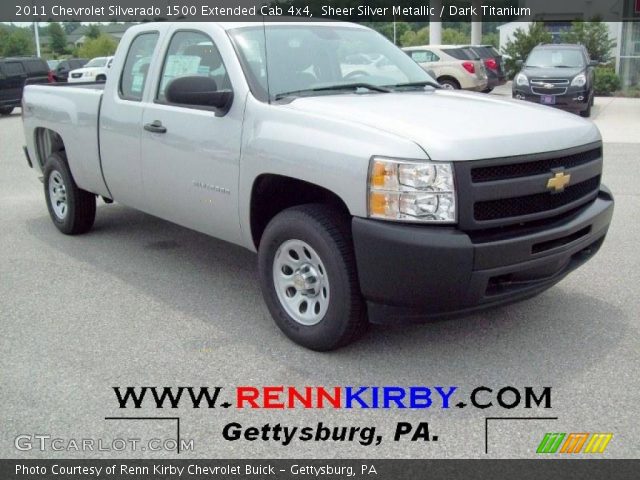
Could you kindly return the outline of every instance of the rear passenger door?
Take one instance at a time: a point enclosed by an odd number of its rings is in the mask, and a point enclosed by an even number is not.
[[[159,39],[159,33],[155,31],[148,31],[139,34],[132,39],[120,72],[120,77],[108,81],[100,111],[99,134],[101,159],[105,181],[114,199],[126,205],[142,210],[146,210],[142,176],[140,151],[142,115],[144,110],[143,95],[148,84],[151,59],[157,54],[156,50]]]
[[[221,111],[209,106],[174,104],[166,97],[166,89],[173,79],[182,77],[205,76],[214,80],[218,90],[233,91],[225,63],[213,38],[203,31],[189,30],[177,30],[172,33],[163,56],[161,71],[155,79],[155,93],[146,105],[142,121],[142,165],[145,191],[150,212],[160,217],[231,242],[240,242],[238,210],[238,180],[242,122],[243,116],[242,99],[234,98],[229,110]]]

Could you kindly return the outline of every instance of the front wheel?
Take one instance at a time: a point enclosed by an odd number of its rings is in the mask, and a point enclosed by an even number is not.
[[[360,292],[351,238],[349,218],[328,206],[317,204],[308,204],[287,209],[275,216],[267,226],[261,240],[259,250],[259,271],[261,287],[266,304],[277,325],[290,339],[307,348],[319,351],[331,350],[350,343],[363,332],[367,324],[364,305]]]
[[[580,116],[587,118],[591,116],[592,106],[592,105],[593,104],[589,103],[588,107],[584,110],[580,112]]]
[[[0,115],[7,116],[11,114],[13,112],[14,108],[15,107],[1,107],[0,110]]]
[[[48,157],[44,170],[44,191],[50,216],[55,226],[64,234],[72,235],[84,233],[90,230],[94,223],[96,212],[96,200],[95,195],[77,187],[67,163],[64,152],[55,152]]]

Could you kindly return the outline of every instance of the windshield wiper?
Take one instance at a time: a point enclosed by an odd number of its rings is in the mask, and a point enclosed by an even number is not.
[[[435,82],[431,81],[421,81],[417,82],[401,83],[393,85],[388,85],[388,87],[393,88],[402,88],[419,87],[430,86],[437,89],[442,88],[440,85]]]
[[[348,84],[339,84],[322,87],[310,88],[280,93],[275,96],[275,100],[279,100],[286,97],[299,95],[301,94],[318,92],[348,90],[366,89],[373,91],[385,93],[389,93],[391,90],[385,87],[364,83],[350,83]]]

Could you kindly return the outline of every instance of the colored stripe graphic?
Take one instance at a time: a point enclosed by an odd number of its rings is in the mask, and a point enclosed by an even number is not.
[[[567,438],[562,447],[559,453],[565,453],[569,454],[574,453],[580,453],[583,446],[589,436],[589,433],[570,433]]]
[[[591,438],[584,451],[584,453],[604,453],[605,450],[613,435],[612,433],[594,433]]]
[[[545,454],[552,453],[556,453],[561,443],[565,436],[565,433],[546,433],[536,452]]]

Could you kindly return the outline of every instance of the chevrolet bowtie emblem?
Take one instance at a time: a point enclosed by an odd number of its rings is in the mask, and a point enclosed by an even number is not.
[[[553,84],[548,83],[544,84],[544,86],[546,89],[552,89],[556,86]]]
[[[564,191],[565,187],[570,183],[571,176],[570,174],[566,174],[562,171],[554,173],[556,174],[548,180],[547,185],[547,189],[552,190],[552,193],[558,193]]]

